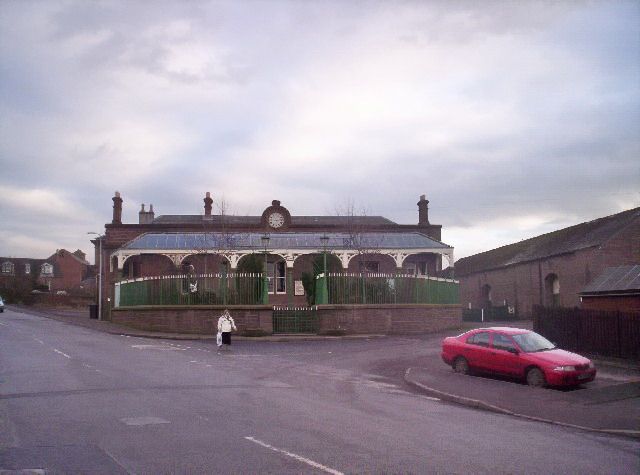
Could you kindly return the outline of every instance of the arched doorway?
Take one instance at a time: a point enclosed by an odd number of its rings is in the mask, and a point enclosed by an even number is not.
[[[545,281],[545,304],[548,306],[560,306],[560,289],[559,278],[555,273],[551,273],[546,276]]]

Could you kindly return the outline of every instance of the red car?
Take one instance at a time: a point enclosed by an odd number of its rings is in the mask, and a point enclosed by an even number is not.
[[[472,330],[455,337],[447,337],[442,342],[442,358],[446,364],[451,365],[456,372],[466,374],[471,370],[507,375],[524,379],[530,386],[571,386],[594,381],[596,374],[595,366],[590,360],[577,354],[556,348],[550,341],[538,334],[529,330],[505,327],[492,327]]]

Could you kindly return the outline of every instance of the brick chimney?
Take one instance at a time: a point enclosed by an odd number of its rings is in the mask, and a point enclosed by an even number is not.
[[[141,209],[139,213],[139,224],[151,224],[154,219],[154,215],[153,206],[151,203],[150,206],[149,211],[145,211],[145,206],[146,205],[142,204]]]
[[[211,219],[212,207],[213,200],[210,196],[210,192],[206,192],[206,196],[204,199],[205,207],[204,205],[205,211],[205,219]]]
[[[122,203],[123,201],[118,191],[116,190],[115,195],[112,199],[114,204],[113,207],[113,215],[112,224],[122,224],[121,218],[122,214]]]
[[[424,194],[420,196],[420,201],[417,203],[419,211],[419,220],[418,225],[429,225],[428,210],[428,205],[429,201],[426,199]]]

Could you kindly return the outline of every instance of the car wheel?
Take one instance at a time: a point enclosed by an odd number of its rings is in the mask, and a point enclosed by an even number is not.
[[[538,368],[532,368],[527,372],[526,376],[526,380],[528,385],[534,387],[544,387],[546,384],[545,378],[543,372]]]
[[[457,358],[456,358],[453,364],[453,370],[457,373],[464,374],[468,374],[469,372],[469,368],[468,361],[463,357],[459,357]]]

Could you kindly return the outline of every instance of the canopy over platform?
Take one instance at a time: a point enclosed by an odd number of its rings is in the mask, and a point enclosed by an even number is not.
[[[195,254],[217,254],[225,257],[234,269],[242,257],[254,253],[266,253],[281,256],[287,263],[287,267],[292,267],[296,259],[302,255],[321,253],[325,251],[338,257],[344,268],[348,267],[349,262],[354,256],[364,254],[376,254],[389,255],[395,260],[397,267],[401,267],[407,256],[423,253],[430,253],[443,255],[449,260],[449,266],[453,265],[453,247],[418,232],[373,232],[355,233],[339,232],[327,233],[313,232],[309,233],[301,232],[261,233],[254,232],[238,233],[208,232],[195,232],[193,233],[146,233],[135,238],[110,255],[117,258],[117,265],[120,270],[129,257],[144,254],[158,254],[168,256],[178,267],[187,256]]]

